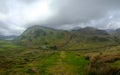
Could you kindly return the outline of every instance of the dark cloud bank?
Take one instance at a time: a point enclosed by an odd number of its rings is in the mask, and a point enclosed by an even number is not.
[[[83,27],[90,26],[99,28],[104,29],[113,29],[120,28],[120,1],[118,0],[0,0],[0,34],[5,35],[18,35],[22,33],[25,29],[33,25],[39,25],[51,27],[59,29],[67,29],[67,30],[78,27]]]

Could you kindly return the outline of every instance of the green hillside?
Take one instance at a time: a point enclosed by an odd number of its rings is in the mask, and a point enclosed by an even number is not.
[[[114,41],[113,37],[110,36],[105,30],[101,30],[90,27],[85,28],[78,30],[66,31],[62,30],[58,30],[50,28],[39,26],[35,26],[28,28],[19,38],[18,40],[17,38],[17,42],[22,45],[33,48],[43,49],[47,49],[51,50],[51,49],[55,50],[59,49],[57,50],[63,50],[61,49],[68,50],[76,50],[87,49],[100,48],[102,47],[115,45],[118,44]]]
[[[94,28],[89,27],[70,31],[58,30],[50,28],[38,26],[34,26],[29,28],[23,33],[23,34],[14,40],[8,41],[0,40],[0,75],[108,75],[115,75],[119,73],[120,67],[120,47],[118,37],[113,36],[108,34],[105,30],[101,30]]]

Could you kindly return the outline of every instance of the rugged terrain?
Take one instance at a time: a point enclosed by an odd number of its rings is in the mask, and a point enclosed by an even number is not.
[[[115,75],[119,73],[120,67],[120,45],[119,34],[118,30],[110,31],[102,30],[91,27],[82,28],[68,31],[62,30],[58,30],[46,27],[36,26],[34,26],[29,28],[20,36],[13,40],[6,41],[2,39],[0,41],[0,74],[3,75],[108,75]]]

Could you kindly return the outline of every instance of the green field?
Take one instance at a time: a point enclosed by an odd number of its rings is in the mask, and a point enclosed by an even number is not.
[[[83,29],[83,31],[80,30],[76,31],[67,31],[57,30],[49,28],[37,26],[33,26],[35,27],[28,28],[22,35],[15,39],[11,41],[0,40],[0,75],[115,75],[119,73],[120,69],[120,47],[119,38],[107,34],[106,31],[102,31],[97,29],[92,28]],[[90,29],[89,31],[87,30]]]
[[[92,50],[84,51],[86,50],[75,51],[53,50],[49,50],[31,49],[21,48],[21,49],[17,46],[14,45],[16,49],[14,50],[13,46],[11,44],[11,47],[6,45],[6,46],[10,48],[6,50],[0,50],[0,75],[106,75],[109,71],[109,75],[115,74],[120,68],[120,60],[119,62],[120,56],[120,46],[117,46],[109,48],[104,49],[104,51],[100,50],[102,51],[98,50],[99,51]],[[3,48],[5,48],[4,46]],[[11,48],[13,49],[10,49]]]

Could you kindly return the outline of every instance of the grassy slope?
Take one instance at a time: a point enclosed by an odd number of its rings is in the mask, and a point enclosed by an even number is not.
[[[1,58],[0,65],[0,74],[3,75],[51,75],[49,74],[56,75],[62,75],[60,74],[67,75],[78,75],[89,74],[95,75],[103,73],[102,75],[106,75],[107,72],[111,73],[108,75],[110,75],[114,72],[115,72],[120,69],[120,65],[119,67],[120,62],[119,60],[113,60],[117,58],[118,59],[120,58],[120,47],[118,46],[116,47],[106,48],[106,50],[102,51],[97,51],[96,49],[96,52],[85,51],[81,52],[83,51],[58,51],[50,50],[52,51],[47,51],[36,49],[29,49],[17,50],[4,51],[0,51],[0,60]],[[88,59],[89,56],[89,61]]]
[[[75,74],[83,73],[84,69],[87,64],[87,60],[86,60],[81,56],[76,56],[76,54],[72,54],[71,52],[57,51],[46,51],[34,49],[35,50],[29,49],[25,49],[27,50],[20,50],[4,51],[0,51],[0,60],[1,58],[0,65],[0,71],[1,75],[29,75],[33,74],[31,75],[40,75],[38,74],[43,75],[55,74],[59,75],[62,74],[62,73],[66,75],[71,73],[72,74],[74,75]],[[70,60],[71,59],[73,60]],[[72,63],[69,63],[70,62]]]
[[[84,74],[93,75],[105,75],[109,72],[110,74],[108,75],[110,75],[114,72],[118,71],[120,68],[119,63],[120,65],[120,46],[113,46],[117,43],[110,37],[106,36],[100,36],[97,40],[93,40],[93,38],[95,39],[96,37],[83,35],[79,34],[80,35],[73,35],[73,33],[57,31],[58,32],[54,32],[54,30],[50,30],[45,28],[46,33],[43,32],[42,34],[32,35],[31,37],[31,33],[34,33],[34,29],[33,31],[32,29],[30,34],[26,34],[29,32],[24,33],[23,39],[20,41],[26,45],[26,44],[30,47],[25,48],[18,46],[15,45],[10,42],[2,41],[0,41],[0,74],[3,75],[51,75],[62,75],[60,74],[67,75],[80,75]],[[50,48],[50,49],[45,50],[47,49],[42,50],[41,46],[46,46]],[[55,46],[56,44],[58,51],[55,50],[53,50],[53,46]],[[102,39],[102,40],[107,38],[107,41],[102,41],[101,43],[101,37]],[[38,35],[42,36],[44,36],[40,38]],[[35,33],[40,31],[36,31],[35,29]],[[35,38],[37,39],[32,39]],[[63,50],[61,51],[58,50]]]
[[[32,27],[25,31],[22,36],[18,39],[16,40],[20,43],[19,44],[29,47],[39,49],[45,49],[52,50],[50,49],[66,50],[78,50],[85,49],[85,50],[87,49],[100,48],[108,46],[116,45],[117,44],[115,40],[110,36],[106,34],[107,35],[103,34],[97,34],[99,35],[93,34],[85,34],[77,32],[68,31],[56,30],[48,28],[37,26],[33,26],[35,27]]]

